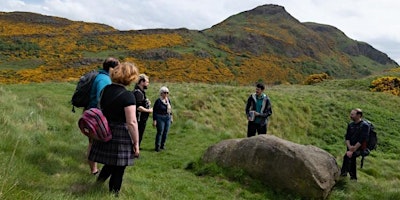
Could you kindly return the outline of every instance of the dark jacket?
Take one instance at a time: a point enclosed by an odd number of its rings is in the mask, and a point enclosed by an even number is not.
[[[357,142],[361,144],[362,144],[361,149],[365,148],[367,139],[369,132],[369,127],[368,123],[362,120],[361,122],[357,123],[353,122],[349,123],[347,129],[345,137],[346,140],[349,140],[351,145],[355,145]]]
[[[262,121],[261,119],[260,125],[266,125],[268,121],[268,117],[272,115],[272,108],[270,100],[268,96],[264,94],[265,96],[263,100],[261,111],[260,113],[261,115],[256,117],[260,117],[264,119]],[[249,117],[249,112],[252,111],[256,111],[256,104],[257,98],[255,93],[251,94],[253,95],[250,95],[247,101],[246,108],[245,107],[246,116]]]
[[[147,100],[146,94],[145,91],[141,90],[139,86],[136,85],[134,91],[133,91],[136,101],[137,108],[136,113],[137,121],[140,122],[146,122],[149,116],[149,113],[147,112],[142,112],[138,111],[138,108],[141,106],[147,109],[151,107],[150,106]]]

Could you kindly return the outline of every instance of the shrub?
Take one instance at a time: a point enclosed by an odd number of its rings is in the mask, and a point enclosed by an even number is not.
[[[398,96],[400,96],[400,78],[398,77],[382,77],[372,81],[370,88],[371,88],[371,91],[376,92],[384,92],[392,94]]]
[[[322,74],[315,74],[309,75],[303,83],[305,85],[311,85],[322,82],[323,81],[327,79],[331,79],[331,78],[328,74],[324,73],[320,73]]]

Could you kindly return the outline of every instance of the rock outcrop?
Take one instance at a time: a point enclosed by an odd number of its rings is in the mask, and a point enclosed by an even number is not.
[[[260,180],[272,188],[280,190],[288,191],[306,198],[319,199],[325,199],[328,195],[335,184],[339,177],[339,168],[334,157],[327,152],[319,148],[310,145],[306,146],[287,141],[271,135],[262,135],[249,138],[225,140],[208,148],[203,157],[203,161],[207,163],[214,162],[218,165],[227,168],[231,167],[243,169],[251,176]]]

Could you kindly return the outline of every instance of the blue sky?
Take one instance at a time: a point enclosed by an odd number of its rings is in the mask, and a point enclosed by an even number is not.
[[[0,11],[6,12],[17,11],[25,11],[66,18],[70,20],[101,23],[109,25],[120,30],[136,30],[154,28],[185,28],[197,30],[202,30],[210,27],[222,21],[232,15],[266,4],[277,4],[285,7],[286,11],[301,22],[313,22],[335,26],[352,39],[366,42],[386,54],[400,64],[400,24],[398,20],[400,16],[400,1],[396,0],[217,0],[117,0],[1,0]]]

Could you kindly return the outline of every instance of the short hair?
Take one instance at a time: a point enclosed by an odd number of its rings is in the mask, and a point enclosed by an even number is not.
[[[360,108],[356,108],[352,110],[356,111],[356,114],[361,116],[362,118],[363,114],[363,112]]]
[[[138,78],[137,84],[140,84],[142,82],[146,82],[144,81],[149,80],[149,77],[148,76],[144,74],[140,74]]]
[[[169,90],[166,86],[162,86],[160,89],[159,94],[160,92],[160,95],[165,92],[168,92],[169,94]]]
[[[115,67],[110,69],[110,77],[112,81],[112,82],[121,84],[125,86],[127,86],[134,82],[138,79],[139,71],[137,67],[132,63],[128,62],[125,62],[121,63]]]
[[[108,73],[110,69],[110,68],[114,68],[115,67],[119,64],[120,64],[119,60],[115,58],[111,57],[110,57],[106,59],[105,60],[103,63],[103,70],[107,71]]]
[[[262,83],[257,83],[256,86],[256,88],[261,88],[259,89],[263,90],[265,89],[265,85]]]

